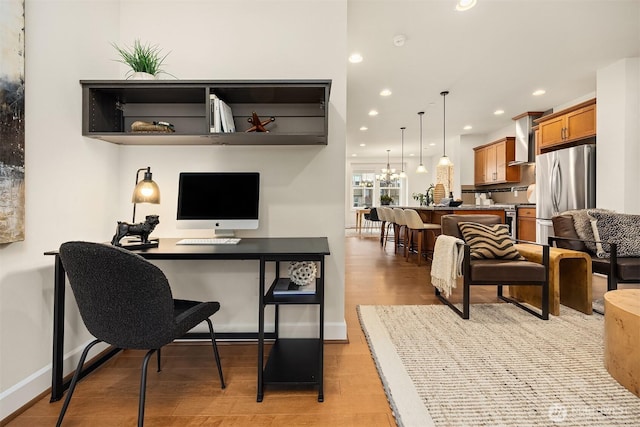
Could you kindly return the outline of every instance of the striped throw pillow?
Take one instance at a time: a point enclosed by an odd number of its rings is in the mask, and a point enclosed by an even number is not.
[[[508,232],[508,226],[505,224],[486,225],[470,222],[460,222],[458,225],[465,241],[470,247],[470,255],[471,259],[496,259],[525,260],[514,247]]]

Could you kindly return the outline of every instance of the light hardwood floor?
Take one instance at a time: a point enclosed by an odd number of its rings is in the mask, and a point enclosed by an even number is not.
[[[407,262],[399,255],[394,255],[392,244],[382,251],[374,234],[359,237],[346,237],[345,317],[348,330],[349,343],[330,343],[325,346],[325,401],[318,404],[316,390],[282,390],[266,389],[263,403],[256,403],[256,346],[252,344],[220,344],[220,351],[227,388],[221,391],[210,344],[173,344],[163,349],[163,370],[159,374],[150,368],[148,377],[145,425],[154,426],[389,426],[396,425],[358,320],[357,305],[438,304],[429,284],[429,270],[427,265],[417,266],[414,258]],[[124,351],[79,383],[62,426],[131,426],[136,424],[140,368],[143,351]],[[7,426],[53,426],[63,402],[50,403],[48,394],[10,422]],[[473,289],[472,302],[496,302],[495,287]]]

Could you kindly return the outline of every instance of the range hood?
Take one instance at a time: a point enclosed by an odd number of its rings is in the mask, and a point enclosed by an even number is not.
[[[510,162],[509,165],[513,165],[533,163],[535,162],[535,136],[532,128],[534,125],[534,120],[540,117],[545,113],[542,112],[526,112],[513,118],[515,122],[515,160]]]

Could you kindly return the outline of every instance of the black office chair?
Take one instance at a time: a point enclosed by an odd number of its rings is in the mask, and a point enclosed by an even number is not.
[[[67,242],[60,246],[60,257],[66,272],[82,318],[89,332],[96,338],[83,351],[57,422],[57,426],[61,425],[89,350],[101,341],[118,348],[127,349],[149,349],[143,360],[139,400],[138,427],[143,425],[147,369],[150,358],[156,350],[158,354],[158,371],[160,371],[161,347],[182,336],[195,326],[204,321],[208,324],[221,386],[225,387],[213,326],[209,318],[221,308],[219,302],[202,302],[173,299],[168,281],[160,269],[138,255],[123,249],[104,244],[85,242]]]

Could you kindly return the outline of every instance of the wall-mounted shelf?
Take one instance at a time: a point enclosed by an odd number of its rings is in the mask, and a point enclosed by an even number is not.
[[[153,80],[108,80],[92,81],[82,80],[83,108],[82,135],[89,137],[126,145],[326,145],[328,141],[328,108],[331,80],[253,80],[249,81]],[[236,133],[211,132],[213,125],[212,111],[210,97],[213,93],[231,107]],[[174,124],[175,133],[144,133],[131,131],[131,123],[138,120],[148,122],[160,121]],[[254,110],[262,120],[274,117],[275,121],[265,126],[270,132],[244,132],[252,126],[248,121]]]

